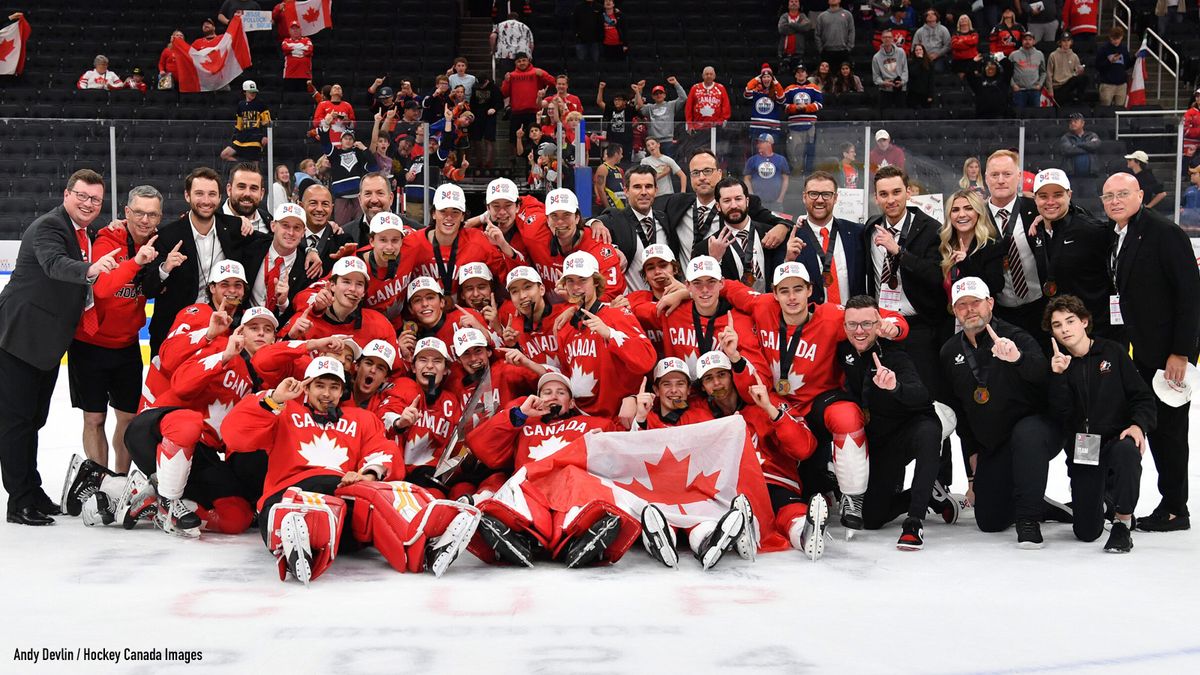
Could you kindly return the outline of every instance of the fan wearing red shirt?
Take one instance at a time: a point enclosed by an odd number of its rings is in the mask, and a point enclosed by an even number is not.
[[[330,279],[330,285],[311,297],[309,306],[291,318],[281,332],[292,339],[313,339],[338,335],[350,335],[359,346],[378,338],[395,345],[395,333],[388,319],[381,313],[361,306],[368,290],[369,273],[366,263],[359,257],[342,257],[334,264]]]
[[[506,280],[506,284],[510,299],[499,308],[498,313],[502,342],[506,347],[518,349],[534,362],[550,370],[561,371],[556,332],[554,326],[558,315],[565,311],[574,311],[574,306],[569,304],[550,305],[547,299],[545,287],[536,270],[527,266],[519,266],[510,271]]]
[[[320,127],[328,115],[333,114],[333,122],[328,131],[330,143],[335,146],[339,143],[343,133],[352,128],[356,118],[352,105],[343,99],[343,90],[340,84],[333,84],[330,88],[329,98],[320,102],[315,109],[312,121],[312,125],[314,130]]]
[[[193,49],[198,51],[217,46],[222,37],[216,33],[216,26],[214,21],[210,18],[206,18],[202,23],[202,36],[196,40],[191,45]]]
[[[177,56],[172,44],[176,38],[183,40],[184,36],[183,31],[177,30],[171,34],[166,47],[161,51],[157,66],[159,81],[161,82],[165,75],[170,75],[171,80],[171,84],[168,88],[173,88],[177,85],[179,72],[177,62]]]
[[[308,38],[303,36],[298,22],[291,22],[289,37],[280,42],[280,47],[284,57],[284,66],[283,77],[285,81],[285,85],[290,84],[297,84],[302,87],[312,78],[312,61],[314,53],[313,42]],[[287,80],[295,80],[297,83],[288,83]]]
[[[689,132],[703,130],[722,125],[731,118],[731,105],[729,95],[724,85],[717,83],[715,69],[708,65],[702,72],[702,81],[692,86],[688,94],[684,110],[685,111],[686,127]]]
[[[607,303],[625,293],[626,283],[617,252],[612,246],[596,239],[590,228],[583,226],[577,195],[569,189],[560,188],[549,191],[546,198],[546,217],[549,228],[517,221],[526,247],[529,262],[538,272],[544,281],[557,287],[563,272],[564,259],[573,252],[587,252],[599,265],[599,273],[603,275],[604,285],[600,298]]]

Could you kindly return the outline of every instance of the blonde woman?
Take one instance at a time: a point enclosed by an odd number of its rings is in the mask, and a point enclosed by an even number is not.
[[[960,278],[974,276],[983,279],[994,296],[1004,288],[1004,249],[999,244],[999,236],[990,218],[985,217],[987,207],[982,198],[972,190],[965,189],[954,193],[948,201],[945,222],[939,232],[940,240],[941,268],[948,299],[950,286]]]
[[[970,190],[976,193],[982,199],[987,200],[987,192],[985,183],[982,175],[981,164],[978,158],[974,157],[968,157],[964,162],[961,176],[958,182],[958,188],[962,190]]]

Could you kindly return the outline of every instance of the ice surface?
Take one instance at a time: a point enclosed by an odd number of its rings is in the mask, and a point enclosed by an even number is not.
[[[900,523],[843,542],[838,526],[822,560],[813,564],[796,551],[763,555],[753,564],[730,556],[708,574],[686,553],[677,572],[651,561],[638,546],[614,567],[571,570],[547,562],[532,570],[489,567],[472,558],[459,559],[443,578],[393,572],[375,552],[347,554],[309,588],[281,582],[257,532],[187,541],[171,538],[144,524],[131,533],[116,527],[84,528],[78,518],[60,517],[53,528],[0,525],[0,672],[432,673],[633,673],[964,672],[1043,671],[1196,672],[1200,665],[1200,635],[1196,622],[1199,533],[1137,534],[1132,555],[1104,555],[1102,542],[1075,542],[1069,525],[1047,524],[1045,550],[1018,550],[1013,532],[984,535],[968,520],[953,526],[927,520],[925,551],[900,553],[894,546]],[[42,440],[40,464],[48,493],[57,499],[68,458],[79,446],[81,415],[70,407],[64,370]],[[200,650],[200,662],[41,662],[42,648],[81,656],[80,648]],[[1140,513],[1157,505],[1153,462],[1146,456]],[[1052,463],[1051,496],[1068,498],[1061,455]],[[15,649],[37,649],[39,663],[14,662]]]

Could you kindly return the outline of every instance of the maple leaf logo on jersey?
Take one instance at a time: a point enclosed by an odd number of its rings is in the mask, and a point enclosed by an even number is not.
[[[556,453],[569,444],[556,434],[546,439],[541,443],[535,446],[531,446],[529,450],[529,459],[533,461],[544,459]]]
[[[429,463],[433,458],[433,453],[430,445],[431,441],[429,433],[415,435],[405,443],[405,464],[411,466],[419,466]]]
[[[225,417],[234,405],[227,404],[218,400],[210,403],[207,407],[207,416],[205,420],[217,433],[220,437],[221,429],[221,425]]]
[[[306,23],[313,23],[320,17],[320,13],[318,9],[314,6],[309,8],[303,15],[302,17]]]
[[[366,456],[363,461],[363,466],[383,466],[392,461],[393,457],[391,453],[379,451]]]
[[[1079,14],[1090,14],[1092,11],[1091,7],[1087,5],[1081,5],[1077,10]]]
[[[332,438],[325,433],[321,433],[309,442],[301,442],[299,454],[312,466],[324,467],[333,470],[341,470],[342,466],[348,459],[348,450],[340,445]]]
[[[619,347],[623,346],[626,339],[628,339],[628,335],[620,330],[610,329],[610,337],[616,344]]]
[[[656,463],[645,462],[648,485],[638,478],[632,478],[628,484],[616,482],[617,485],[650,502],[680,505],[706,500],[715,497],[719,492],[716,483],[721,471],[715,471],[709,474],[702,474],[691,471],[691,456],[686,456],[681,460],[676,457],[668,446]]]
[[[593,396],[596,383],[596,379],[594,374],[578,369],[573,369],[569,378],[573,395],[576,398],[588,398]]]
[[[15,48],[15,40],[6,40],[0,43],[0,61],[6,60]]]
[[[206,371],[208,370],[212,370],[220,364],[222,359],[223,353],[216,353],[202,359],[200,361]]]
[[[204,60],[199,64],[208,72],[215,75],[223,70],[227,56],[226,52],[218,48],[214,48],[206,54]]]

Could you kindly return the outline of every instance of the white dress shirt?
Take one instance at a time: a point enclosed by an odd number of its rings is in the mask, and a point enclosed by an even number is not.
[[[283,255],[277,252],[273,243],[262,263],[263,267],[257,275],[252,290],[252,306],[265,306],[268,290],[266,286],[266,279],[268,271],[274,266],[277,259],[283,257],[283,265],[280,271],[280,277],[286,279],[297,257],[297,252],[295,251],[288,255]],[[286,300],[278,308],[283,309],[288,305]]]
[[[677,230],[680,243],[680,249],[677,253],[681,270],[685,269],[691,260],[693,233],[695,229],[695,224],[693,220],[693,212],[696,206],[702,206],[708,209],[705,219],[716,210],[717,204],[715,199],[703,204],[697,197],[696,202],[686,208]],[[715,224],[719,222],[719,218],[714,217],[711,222]],[[704,238],[711,236],[711,232],[706,232]]]
[[[842,296],[839,302],[844,303],[848,299],[849,283],[845,253],[844,232],[839,232],[836,237],[831,243],[834,247],[833,263],[837,270],[837,281]],[[833,223],[832,215],[824,224],[818,224],[811,220],[806,221],[813,234],[818,245],[822,243],[822,231],[828,231]],[[824,251],[817,251],[818,262],[824,262]],[[827,271],[822,267],[822,273]]]
[[[1027,224],[1023,223],[1017,205],[1017,200],[1015,196],[1007,205],[999,206],[989,202],[988,206],[996,226],[1000,228],[1001,220],[996,214],[1002,209],[1009,211],[1009,224],[1016,242],[1028,289],[1026,297],[1020,298],[1015,291],[1010,271],[1006,269],[1005,274],[1004,288],[997,297],[997,303],[1006,307],[1015,307],[1032,302],[1042,297],[1041,284],[1034,255],[1027,234]],[[1003,237],[1005,233],[1001,231],[999,236]]]
[[[645,262],[644,247],[641,234],[635,233],[635,254],[628,262],[625,273],[629,293],[650,289],[642,274],[642,269]],[[655,217],[653,235],[651,239],[652,243],[669,245],[662,223]],[[635,218],[635,225],[642,233],[646,232],[642,223],[644,218],[654,218],[653,209],[648,213],[639,213],[631,205],[629,213]]]

